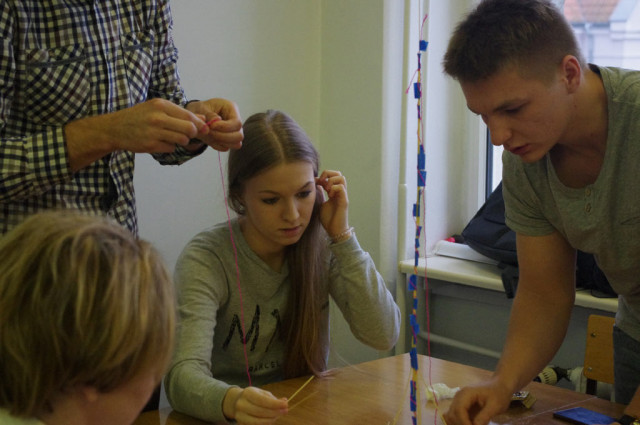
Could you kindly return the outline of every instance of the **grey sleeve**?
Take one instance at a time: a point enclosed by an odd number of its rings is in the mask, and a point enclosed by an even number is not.
[[[541,188],[548,187],[545,164],[546,158],[541,159],[538,164],[529,164],[526,169],[521,160],[506,150],[503,154],[503,196],[505,204],[505,221],[508,227],[517,233],[532,236],[542,236],[552,233],[555,229],[544,214],[541,205],[544,201],[539,197],[544,196]]]
[[[176,264],[175,277],[178,294],[179,324],[177,342],[173,360],[164,382],[167,396],[172,408],[178,411],[203,420],[212,422],[224,420],[222,409],[222,402],[230,385],[212,377],[211,368],[214,332],[216,325],[216,314],[220,305],[224,302],[228,295],[225,281],[225,274],[220,261],[208,247],[194,240],[184,250]]]
[[[399,336],[400,320],[400,311],[382,277],[378,272],[370,255],[361,248],[354,233],[351,238],[343,242],[331,245],[332,256],[330,274],[329,292],[348,323],[352,332],[357,339],[373,348],[380,350],[388,350],[394,346]]]

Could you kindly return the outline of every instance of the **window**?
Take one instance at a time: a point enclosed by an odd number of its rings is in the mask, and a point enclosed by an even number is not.
[[[572,26],[587,62],[593,63],[604,66],[612,66],[635,69],[640,69],[640,0],[556,0],[557,4],[563,8],[565,15]],[[501,161],[502,147],[495,147],[490,142],[489,132],[487,130],[487,157],[486,196],[488,196],[501,180],[502,163]]]
[[[485,198],[488,198],[489,196],[502,180],[502,161],[501,157],[503,152],[502,146],[492,146],[489,129],[487,127],[486,136],[487,162],[487,167]]]

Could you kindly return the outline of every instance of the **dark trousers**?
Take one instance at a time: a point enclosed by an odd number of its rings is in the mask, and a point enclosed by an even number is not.
[[[615,400],[617,403],[628,404],[632,398],[640,383],[640,341],[637,341],[617,327],[614,327],[613,335],[614,351],[614,378]]]

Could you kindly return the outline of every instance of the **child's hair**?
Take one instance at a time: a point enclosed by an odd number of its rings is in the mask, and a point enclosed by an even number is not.
[[[157,373],[158,382],[170,359],[173,348],[176,315],[174,290],[170,274],[158,252],[147,242],[137,239],[127,230],[105,218],[92,217],[68,210],[46,212],[33,215],[0,239],[0,406],[16,416],[32,417],[50,408],[53,398],[75,387],[90,386],[101,392],[108,392],[127,382],[141,372]]]
[[[443,62],[444,72],[462,82],[475,82],[492,76],[509,66],[515,66],[522,75],[531,76],[544,81],[551,77],[566,55],[573,55],[580,61],[581,67],[586,65],[572,29],[560,10],[550,0],[483,0],[456,28],[450,40]]]
[[[326,284],[326,234],[319,220],[319,208],[321,204],[321,198],[318,193],[309,225],[298,242],[288,247],[286,252],[289,268],[291,287],[287,310],[282,320],[284,340],[286,345],[284,367],[285,377],[295,377],[310,373],[321,374],[326,368],[325,349],[328,343],[327,330],[318,325],[322,307],[322,294]],[[317,177],[319,161],[317,152],[304,130],[288,115],[280,111],[271,110],[252,115],[245,122],[243,128],[244,133],[243,148],[230,152],[228,160],[228,196],[232,207],[240,216],[245,213],[242,199],[246,181],[280,164],[302,161],[312,164],[314,173]]]

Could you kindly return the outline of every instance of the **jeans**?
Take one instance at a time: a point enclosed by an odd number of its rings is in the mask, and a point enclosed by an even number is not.
[[[614,327],[613,335],[614,353],[614,381],[615,399],[616,403],[629,404],[636,390],[640,384],[640,341],[637,341],[621,330],[617,327]]]

